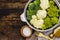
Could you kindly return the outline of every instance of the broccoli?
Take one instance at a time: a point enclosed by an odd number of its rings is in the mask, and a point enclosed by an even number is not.
[[[44,24],[46,25],[46,29],[52,27],[52,25],[51,21],[49,17],[47,17],[46,19],[45,17]]]
[[[34,3],[30,3],[28,7],[29,10],[35,10],[35,4]]]
[[[36,0],[32,2],[28,5],[28,9],[26,13],[27,13],[27,20],[31,20],[32,15],[35,15],[38,9],[39,11],[40,7],[39,4],[40,6],[40,0]]]
[[[40,8],[39,4],[40,6],[40,0],[35,0],[35,1],[29,4],[28,9],[31,10],[36,10]]]
[[[53,17],[52,19],[51,17],[51,21],[53,25],[58,23],[58,18],[57,17]]]
[[[34,3],[37,7],[38,6],[40,5],[40,0],[35,0]]]
[[[35,10],[39,10],[40,8],[39,4],[40,6],[40,1],[34,1],[35,6]]]
[[[27,14],[26,12],[27,16],[27,19],[30,20],[31,20],[33,14],[34,16],[36,14],[36,10],[27,10]]]
[[[29,21],[33,18],[31,16],[27,16],[27,20]]]

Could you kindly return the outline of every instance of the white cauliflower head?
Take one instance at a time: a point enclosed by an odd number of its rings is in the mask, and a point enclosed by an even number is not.
[[[42,9],[47,9],[49,6],[50,8],[49,1],[50,0],[40,0],[41,3],[40,6]]]
[[[47,12],[44,10],[39,10],[38,9],[37,14],[38,19],[45,18],[47,16]]]

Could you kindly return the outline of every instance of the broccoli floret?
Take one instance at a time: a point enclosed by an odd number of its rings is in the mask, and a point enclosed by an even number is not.
[[[38,6],[40,5],[40,1],[39,0],[35,0],[34,3],[37,7]]]
[[[27,16],[28,16],[32,15],[28,9],[27,12]]]
[[[44,24],[46,25],[46,29],[52,27],[52,25],[51,21],[49,17],[47,17],[46,19],[45,17]]]
[[[27,15],[30,16],[35,15],[36,14],[36,10],[27,10]]]
[[[35,7],[36,10],[42,9],[40,7],[40,0],[36,0],[34,1]]]
[[[30,21],[32,18],[31,16],[28,16],[27,19],[28,20]]]
[[[28,5],[27,16],[27,20],[31,20],[32,15],[35,15],[37,11],[40,7],[40,5],[39,7],[40,1],[39,0],[35,0],[35,1],[31,3]]]
[[[58,23],[58,18],[57,17],[53,17],[52,19],[51,17],[51,21],[53,25]]]
[[[40,8],[39,4],[40,6],[40,0],[35,0],[34,2],[30,3],[28,9],[31,10],[36,10]]]
[[[30,3],[28,7],[29,10],[35,10],[35,4],[34,3]]]
[[[34,15],[35,15],[37,11],[35,10],[27,10],[27,14],[26,12],[27,16],[27,20],[31,20],[33,14]]]

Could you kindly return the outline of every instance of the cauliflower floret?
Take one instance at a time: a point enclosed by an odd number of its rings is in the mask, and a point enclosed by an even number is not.
[[[31,19],[30,23],[33,24],[38,20],[36,19]]]
[[[32,15],[32,19],[37,19],[37,16],[36,15]]]
[[[49,6],[50,8],[49,1],[50,0],[40,0],[41,3],[40,6],[42,9],[47,9]]]
[[[36,24],[35,22],[34,25],[37,29],[38,28],[42,28],[42,26],[44,22],[44,20],[40,19],[42,20],[37,20]]]
[[[44,10],[39,10],[38,9],[37,14],[38,19],[41,19],[46,17],[47,16],[47,12]]]
[[[42,25],[44,22],[44,20],[40,19],[41,20],[37,20],[37,25]]]
[[[35,27],[38,28],[42,28],[42,26],[44,22],[44,20],[40,19],[41,20],[33,19],[29,22]]]

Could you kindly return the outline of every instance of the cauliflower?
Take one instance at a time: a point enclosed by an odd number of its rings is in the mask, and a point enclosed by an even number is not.
[[[50,0],[40,0],[41,3],[40,6],[42,9],[47,9],[49,6],[50,8],[49,1]]]
[[[41,19],[37,21],[38,26],[39,25],[42,25],[44,22],[45,21]]]
[[[30,22],[32,24],[33,24],[38,20],[36,19],[31,19]]]
[[[32,19],[37,19],[37,16],[36,15],[32,15]]]
[[[39,10],[38,9],[37,14],[38,19],[45,18],[47,16],[47,12],[44,10]]]
[[[35,27],[38,28],[43,28],[41,26],[43,25],[44,21],[45,20],[39,19],[41,20],[33,19],[29,22]]]

